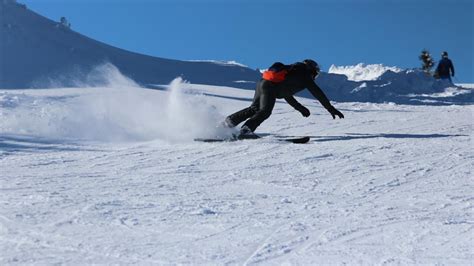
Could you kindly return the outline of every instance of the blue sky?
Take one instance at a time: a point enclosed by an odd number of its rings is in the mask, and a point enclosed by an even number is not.
[[[33,10],[56,21],[63,15],[70,21],[74,30],[93,38],[118,47],[137,52],[160,57],[185,60],[198,59],[234,60],[254,68],[266,68],[275,61],[290,63],[307,58],[316,59],[326,71],[331,64],[342,65],[381,63],[385,65],[412,68],[420,66],[419,55],[423,48],[427,48],[438,61],[442,51],[447,50],[456,68],[456,82],[474,82],[474,20],[474,1],[470,0],[316,0],[165,0],[19,0]]]

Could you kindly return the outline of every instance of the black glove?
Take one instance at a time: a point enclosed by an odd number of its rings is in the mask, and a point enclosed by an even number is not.
[[[303,107],[299,109],[299,110],[302,115],[302,116],[307,117],[311,116],[310,115],[310,113],[309,109],[305,108],[307,107]]]
[[[327,110],[331,113],[332,116],[334,120],[336,117],[337,116],[341,119],[345,118],[344,117],[344,115],[342,113],[332,106]]]

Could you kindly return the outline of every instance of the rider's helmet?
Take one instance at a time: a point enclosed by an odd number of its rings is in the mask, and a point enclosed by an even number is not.
[[[302,62],[306,65],[307,68],[311,73],[313,79],[314,79],[318,76],[320,72],[320,68],[318,64],[314,60],[310,59],[306,59]]]

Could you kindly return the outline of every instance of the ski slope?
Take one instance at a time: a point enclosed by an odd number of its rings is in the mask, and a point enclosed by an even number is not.
[[[126,78],[108,88],[0,90],[0,264],[239,264],[301,264],[306,265],[339,264],[363,265],[372,264],[411,264],[470,265],[474,257],[473,240],[473,105],[434,106],[363,103],[333,103],[347,118],[335,120],[313,99],[298,98],[313,113],[306,119],[282,101],[278,101],[271,117],[256,130],[264,139],[225,143],[199,143],[191,141],[196,137],[230,134],[229,130],[215,128],[217,123],[229,114],[249,105],[254,92],[232,88],[186,84],[177,79],[164,90],[144,90]],[[302,145],[276,142],[272,136],[304,136],[312,136],[310,143]]]

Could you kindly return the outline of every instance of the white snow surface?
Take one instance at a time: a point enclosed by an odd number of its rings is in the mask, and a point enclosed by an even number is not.
[[[365,103],[333,103],[347,118],[334,120],[320,104],[307,98],[297,98],[313,112],[309,118],[304,118],[283,101],[278,101],[272,116],[256,130],[264,139],[217,143],[194,142],[193,138],[228,134],[232,131],[215,127],[225,116],[249,105],[254,92],[240,89],[187,84],[177,79],[165,90],[148,90],[137,87],[124,78],[113,86],[77,89],[0,90],[0,264],[240,264],[298,264],[303,265],[340,264],[422,264],[469,265],[474,260],[473,239],[473,105],[432,106]],[[290,144],[275,140],[275,136],[304,136],[312,136],[309,144]]]
[[[460,86],[461,87],[470,89],[474,89],[474,83],[464,83],[460,84],[456,84],[456,86]]]
[[[396,73],[397,73],[403,70],[395,66],[389,67],[391,66],[385,66],[381,64],[368,64],[360,63],[356,65],[346,66],[337,66],[333,64],[329,69],[328,73],[335,74],[341,74],[347,76],[348,80],[356,81],[360,81],[375,80],[382,76],[385,72],[389,70]]]

